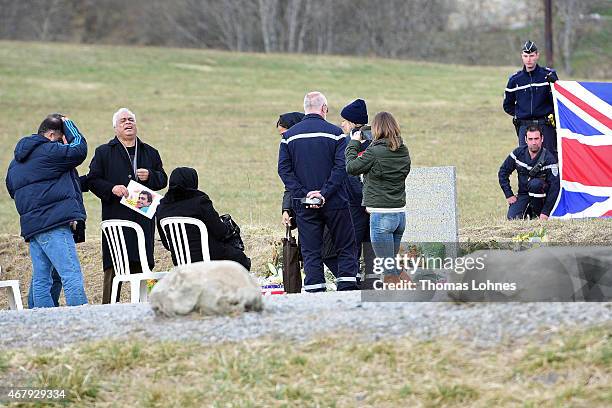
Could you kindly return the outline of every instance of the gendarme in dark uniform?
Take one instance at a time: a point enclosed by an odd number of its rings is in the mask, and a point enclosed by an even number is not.
[[[555,70],[547,67],[542,67],[537,64],[539,53],[535,43],[528,41],[523,45],[521,55],[523,63],[523,69],[510,76],[505,92],[503,107],[504,111],[512,116],[518,136],[519,146],[525,146],[525,133],[528,125],[537,125],[542,130],[544,138],[544,147],[557,158],[557,141],[554,123],[554,108],[551,88],[550,84],[558,79]]]
[[[507,219],[525,218],[529,215],[535,217],[548,218],[556,201],[560,187],[559,173],[557,160],[547,149],[542,147],[541,133],[535,125],[527,128],[527,145],[514,149],[502,164],[498,172],[499,184],[509,204]],[[510,182],[510,175],[516,170],[518,174],[518,192],[515,196],[512,190]]]
[[[346,139],[340,128],[326,121],[327,103],[324,96],[316,91],[307,95],[305,99],[305,109],[307,113],[303,120],[283,133],[279,150],[278,173],[294,200],[293,207],[296,217],[305,273],[304,289],[309,292],[326,291],[322,260],[323,236],[324,225],[329,229],[337,252],[338,268],[336,282],[338,291],[357,289],[357,280],[358,262],[355,255],[355,235],[348,204],[348,195],[346,189],[347,174],[345,168],[344,150],[346,146]],[[325,200],[321,208],[308,208],[294,199],[307,196],[311,192],[319,192]]]

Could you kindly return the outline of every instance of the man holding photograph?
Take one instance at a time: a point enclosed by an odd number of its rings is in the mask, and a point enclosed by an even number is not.
[[[112,121],[115,133],[115,137],[107,143],[98,147],[90,164],[88,183],[90,191],[100,198],[102,205],[102,220],[115,219],[129,220],[138,223],[144,231],[147,256],[150,269],[154,268],[154,259],[153,254],[155,225],[154,221],[120,203],[121,198],[129,196],[127,186],[132,179],[153,191],[161,190],[167,186],[167,176],[163,168],[162,161],[157,150],[149,145],[141,141],[137,136],[136,116],[129,109],[121,108],[113,116]],[[102,304],[110,303],[112,284],[114,273],[110,252],[106,240],[102,239],[104,279]],[[138,273],[142,270],[139,260],[137,240],[136,234],[131,230],[125,229],[125,236],[131,272]],[[120,293],[119,285],[118,298]]]

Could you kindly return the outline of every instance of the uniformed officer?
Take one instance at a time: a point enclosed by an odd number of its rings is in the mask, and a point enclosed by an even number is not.
[[[543,137],[540,128],[534,125],[529,125],[526,130],[526,145],[516,148],[504,161],[498,172],[499,183],[509,204],[507,219],[525,218],[530,215],[542,219],[548,219],[557,198],[560,187],[559,174],[557,160],[543,145]],[[509,177],[517,169],[518,179],[518,194],[514,195],[511,187]]]
[[[344,150],[346,146],[346,139],[341,129],[325,120],[328,110],[327,100],[321,92],[309,92],[304,99],[304,119],[283,133],[279,150],[278,173],[294,200],[293,206],[296,216],[300,244],[304,261],[305,278],[304,289],[309,292],[326,291],[321,252],[323,245],[323,229],[326,224],[331,234],[336,248],[338,261],[338,271],[336,277],[337,291],[357,289],[357,280],[358,262],[355,255],[355,237],[349,208],[346,187],[347,174],[345,168]],[[299,197],[318,198],[322,200],[322,205],[307,206],[299,202]]]
[[[554,69],[538,66],[539,53],[536,44],[531,41],[526,41],[523,45],[521,54],[523,65],[523,69],[517,72],[510,77],[505,90],[503,105],[504,111],[513,117],[513,122],[515,126],[520,147],[525,145],[525,135],[527,126],[536,125],[541,129],[544,140],[544,147],[557,158],[557,141],[554,120],[554,107],[550,83],[555,82],[558,78]]]

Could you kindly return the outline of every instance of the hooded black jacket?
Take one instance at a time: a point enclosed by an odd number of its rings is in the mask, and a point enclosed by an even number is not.
[[[178,167],[171,173],[168,191],[157,208],[156,212],[158,233],[165,248],[170,250],[169,244],[161,227],[159,220],[168,217],[178,216],[194,218],[203,221],[207,228],[210,260],[230,260],[240,263],[249,271],[251,264],[250,260],[241,250],[223,242],[230,232],[228,227],[220,220],[219,216],[207,194],[197,189],[198,185],[198,177],[195,169],[184,167]],[[187,225],[186,229],[190,252],[191,262],[197,262],[203,260],[198,227]],[[173,264],[177,265],[174,254],[172,254]]]

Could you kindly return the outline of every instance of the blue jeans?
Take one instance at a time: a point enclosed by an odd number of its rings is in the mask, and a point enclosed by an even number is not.
[[[67,225],[40,233],[30,239],[30,252],[33,268],[32,280],[33,302],[33,307],[55,307],[50,291],[53,285],[52,272],[53,267],[60,276],[68,306],[82,305],[87,303],[82,273],[76,251],[76,246],[70,229]]]
[[[62,288],[61,278],[54,267],[52,267],[51,274],[53,282],[51,288],[50,294],[55,307],[59,306],[59,299]],[[33,286],[33,278],[30,284],[28,295],[28,308],[31,309],[34,307]]]
[[[395,213],[370,213],[370,238],[374,252],[377,258],[387,259],[388,258],[394,258],[393,268],[385,268],[385,274],[392,274],[399,275],[401,270],[396,267],[395,256],[398,254],[401,241],[405,228],[406,221],[404,212],[399,212]]]

